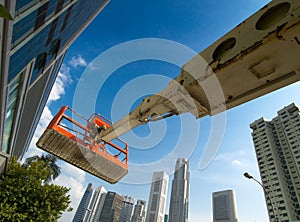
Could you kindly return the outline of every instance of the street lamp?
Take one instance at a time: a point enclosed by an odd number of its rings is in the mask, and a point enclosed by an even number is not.
[[[278,221],[277,214],[276,216],[275,210],[270,197],[269,194],[269,193],[262,184],[261,182],[260,182],[256,179],[250,174],[246,172],[245,171],[244,175],[246,178],[251,179],[258,183],[263,189],[265,194],[266,194],[267,200],[270,202],[272,211],[274,215],[274,218],[276,222]]]

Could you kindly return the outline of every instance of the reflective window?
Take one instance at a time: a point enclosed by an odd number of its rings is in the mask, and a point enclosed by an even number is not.
[[[17,1],[16,2],[16,15],[18,15],[22,13],[34,5],[38,2],[40,1],[38,0],[19,0]]]
[[[51,44],[49,51],[49,54],[52,56],[56,57],[58,52],[59,52],[61,40],[59,39],[55,39]]]
[[[34,64],[34,69],[33,69],[30,81],[30,84],[32,84],[37,78],[41,73],[43,73],[44,70],[46,66],[47,58],[48,54],[45,52],[43,52],[39,54],[36,58],[35,65]]]
[[[3,149],[2,151],[6,153],[8,152],[8,148],[10,136],[11,134],[12,126],[14,118],[15,110],[17,105],[18,97],[20,90],[20,82],[21,76],[26,72],[24,71],[18,75],[11,83],[9,86],[8,99],[6,110],[6,118],[5,123],[4,134]]]
[[[47,40],[46,45],[49,45],[52,41],[57,25],[58,21],[58,18],[56,18],[51,24],[50,30],[48,36]]]
[[[38,13],[35,21],[35,25],[34,30],[36,30],[44,24],[46,17],[49,4],[49,2],[47,2],[38,9]]]
[[[18,44],[30,35],[34,30],[35,23],[35,19],[37,15],[37,11],[35,11],[26,16],[18,22],[13,26],[12,43],[12,48]]]
[[[63,23],[61,27],[60,32],[62,32],[66,27],[68,23],[69,18],[73,7],[72,5],[70,8],[68,8],[64,18]]]

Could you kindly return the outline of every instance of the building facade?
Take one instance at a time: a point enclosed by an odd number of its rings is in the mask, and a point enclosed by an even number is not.
[[[106,190],[103,186],[99,186],[98,188],[94,190],[84,218],[84,221],[82,222],[98,222],[100,218],[100,216],[104,203],[107,191]]]
[[[101,0],[97,1],[91,0],[11,0],[9,1],[1,1],[13,17],[13,22],[0,17],[1,42],[0,67],[1,71],[0,84],[0,104],[1,108],[0,119],[0,152],[16,156],[20,159],[28,147],[30,143],[39,120],[68,48],[99,12],[105,7],[109,0]]]
[[[121,212],[123,204],[124,198],[118,194],[114,192],[109,192],[111,191],[107,192],[103,207],[100,216],[100,222],[119,222]]]
[[[119,222],[130,222],[131,217],[133,209],[134,203],[134,198],[129,196],[124,196],[124,199],[122,209],[120,216]]]
[[[163,222],[164,220],[165,210],[166,206],[167,194],[168,185],[169,177],[166,172],[154,172],[153,174],[152,181],[149,198],[148,206],[147,211],[146,222]]]
[[[168,222],[168,218],[169,218],[167,214],[165,214],[164,221],[164,222]]]
[[[213,222],[236,222],[238,221],[237,216],[236,203],[235,198],[235,194],[233,190],[226,190],[222,191],[214,192],[212,194],[213,214]]]
[[[168,221],[171,222],[188,222],[189,197],[190,178],[189,167],[189,162],[187,159],[183,158],[179,158],[176,163],[174,177],[172,183],[171,197],[170,202],[169,213],[169,217]]]
[[[145,222],[146,218],[146,201],[142,200],[138,200],[134,208],[134,210],[133,214],[131,218],[131,222]]]
[[[89,183],[76,211],[75,216],[74,214],[73,222],[97,222],[100,220],[100,216],[104,203],[107,191],[106,190],[103,186],[99,186],[97,189],[93,189],[92,185],[93,184]]]
[[[252,136],[257,158],[262,183],[267,192],[268,195],[265,195],[266,203],[269,215],[270,221],[276,221],[276,219],[286,222],[289,221],[300,221],[300,136],[300,122],[299,107],[294,104],[290,104],[277,112],[278,116],[269,121],[263,118],[261,118],[253,122],[250,126],[252,130]]]
[[[93,192],[92,184],[90,183],[89,183],[81,200],[74,216],[73,221],[74,222],[82,222],[84,219],[90,202]]]

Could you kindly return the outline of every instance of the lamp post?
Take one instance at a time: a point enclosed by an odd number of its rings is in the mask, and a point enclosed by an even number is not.
[[[278,220],[277,216],[275,212],[275,210],[270,197],[269,194],[269,193],[262,184],[261,182],[260,182],[256,179],[250,174],[246,172],[245,171],[244,175],[246,178],[251,179],[258,183],[263,189],[265,194],[266,194],[267,200],[270,202],[272,211],[274,215],[275,222],[278,222]]]

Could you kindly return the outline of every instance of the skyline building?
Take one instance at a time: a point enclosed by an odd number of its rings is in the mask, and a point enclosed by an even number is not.
[[[238,221],[237,214],[235,196],[235,194],[233,190],[225,190],[223,191],[213,192],[212,195],[213,215],[213,222],[236,222]]]
[[[114,192],[108,191],[110,192],[107,192],[103,206],[100,216],[100,222],[119,222],[121,212],[123,204],[124,198],[120,195],[115,192]]]
[[[131,217],[133,209],[134,203],[134,198],[130,196],[124,196],[124,199],[122,209],[120,216],[119,222],[130,222]]]
[[[14,20],[12,21],[0,18],[1,22],[1,39],[0,70],[1,74],[0,83],[0,105],[1,109],[0,118],[0,152],[15,156],[20,159],[28,148],[44,108],[67,51],[70,46],[80,34],[107,4],[110,0],[101,0],[97,1],[91,0],[45,0],[41,1],[35,0],[11,0],[0,2],[8,9]]]
[[[164,222],[168,222],[168,215],[166,214],[165,213]]]
[[[270,121],[263,118],[257,120],[250,124],[250,128],[252,129],[252,136],[263,187],[267,190],[267,195],[265,192],[265,198],[270,221],[276,221],[275,217],[280,221],[300,221],[300,134],[300,120],[299,107],[293,103],[276,112],[278,115]]]
[[[131,222],[145,222],[146,218],[146,201],[142,200],[138,200],[134,208],[134,210],[131,220]]]
[[[142,200],[138,200],[134,208],[134,210],[131,220],[131,222],[145,222],[146,216],[146,201]]]
[[[106,190],[103,186],[100,186],[94,190],[88,206],[85,217],[83,222],[98,222],[100,218],[100,216],[104,203],[107,191]]]
[[[163,222],[164,220],[165,210],[166,206],[167,194],[168,185],[169,177],[167,173],[162,171],[158,172],[154,172],[153,174],[152,181],[149,198],[147,211],[146,218],[146,222]]]
[[[82,222],[84,220],[88,207],[90,200],[92,196],[93,190],[92,185],[93,184],[89,183],[81,200],[75,214],[73,218],[73,222]]]
[[[190,176],[189,167],[189,163],[188,159],[183,158],[179,158],[176,162],[174,177],[172,181],[172,185],[170,203],[168,219],[169,222],[188,222],[189,197]]]

